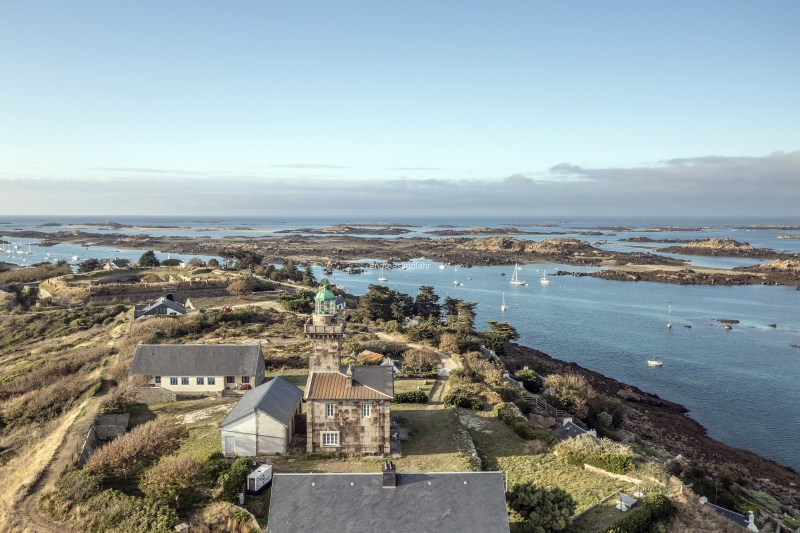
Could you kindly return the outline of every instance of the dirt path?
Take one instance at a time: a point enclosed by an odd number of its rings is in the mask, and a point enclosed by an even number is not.
[[[450,371],[460,368],[460,364],[453,359],[450,354],[436,350],[432,350],[436,353],[440,360],[440,375],[449,375]],[[369,329],[370,333],[374,334],[380,338],[389,341],[403,343],[414,349],[424,349],[431,350],[430,347],[396,338],[396,337],[374,329]]]
[[[41,495],[54,489],[56,481],[65,468],[73,464],[73,457],[77,452],[78,446],[82,445],[98,411],[103,397],[110,388],[110,383],[103,379],[101,388],[96,395],[85,401],[78,416],[68,430],[59,448],[52,459],[41,473],[36,481],[30,487],[26,496],[13,512],[26,521],[30,531],[38,532],[71,533],[76,531],[64,523],[55,523],[38,511],[38,503]],[[109,359],[106,369],[114,365],[117,355]]]

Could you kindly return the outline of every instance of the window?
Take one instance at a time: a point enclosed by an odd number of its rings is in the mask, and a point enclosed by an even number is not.
[[[196,384],[199,385],[204,385],[204,378],[202,377],[197,377],[196,380]]]
[[[226,383],[231,384],[235,383],[235,377],[233,376],[226,376]]]
[[[215,377],[208,377],[207,380],[207,384],[210,385],[215,385]]]
[[[189,384],[189,378],[187,377],[182,377],[181,380],[181,385],[188,386]]]
[[[161,376],[155,376],[155,384],[160,384],[161,382]]]
[[[171,377],[170,380],[170,385],[178,385],[178,378],[176,377]]]
[[[241,383],[245,384],[250,382],[250,377],[248,376],[242,376],[241,379]]]
[[[339,432],[322,432],[322,446],[339,446]]]
[[[335,414],[335,404],[326,404],[326,417],[329,418],[333,418]]]
[[[371,404],[365,404],[362,404],[362,417],[365,418],[369,418],[371,415]]]

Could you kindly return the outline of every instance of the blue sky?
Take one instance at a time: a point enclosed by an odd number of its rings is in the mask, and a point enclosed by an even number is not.
[[[558,206],[538,200],[539,193],[521,194],[512,209],[613,212],[659,192],[665,178],[684,188],[662,206],[667,213],[679,206],[690,214],[725,214],[749,206],[753,213],[792,214],[800,187],[800,2],[314,2],[4,2],[0,6],[0,186],[12,200],[39,193],[44,211],[68,214],[108,214],[108,201],[129,215],[160,208],[154,200],[171,190],[173,208],[186,213],[210,210],[228,214],[269,187],[278,206],[301,206],[296,197],[306,186],[348,208],[348,197],[336,197],[336,190],[374,188],[374,198],[399,211],[409,206],[392,203],[398,186],[441,201],[500,187],[568,195],[590,183],[591,196]],[[746,182],[721,204],[712,191]],[[29,206],[6,206],[0,212],[34,215]],[[610,195],[605,205],[595,205],[596,194]],[[614,204],[622,190],[634,195]],[[95,201],[75,203],[93,193]],[[473,204],[488,213],[494,206]]]

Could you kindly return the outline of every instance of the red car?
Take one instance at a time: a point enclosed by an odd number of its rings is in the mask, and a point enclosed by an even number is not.
[[[251,385],[249,384],[244,384],[242,385],[241,386],[241,390],[249,390],[251,389]]]
[[[233,311],[234,310],[230,307],[228,306],[224,306],[220,309],[224,312],[228,313]]]

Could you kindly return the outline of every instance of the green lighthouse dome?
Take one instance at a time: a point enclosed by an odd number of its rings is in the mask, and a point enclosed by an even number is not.
[[[330,315],[336,314],[335,304],[336,296],[328,288],[326,284],[314,297],[314,310],[315,314]]]

